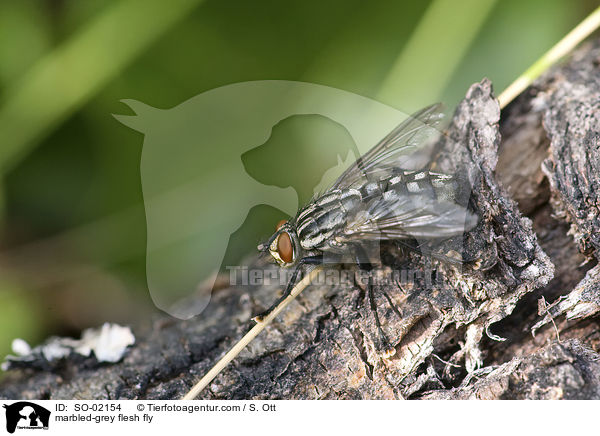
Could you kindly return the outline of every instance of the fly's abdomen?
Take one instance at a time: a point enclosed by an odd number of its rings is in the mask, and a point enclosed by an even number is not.
[[[455,192],[456,184],[452,176],[426,171],[413,171],[397,169],[389,175],[378,180],[367,180],[348,189],[339,189],[326,194],[313,201],[300,212],[295,222],[297,234],[302,248],[306,250],[323,250],[334,249],[353,236],[347,233],[356,230],[355,222],[360,222],[362,231],[368,226],[373,227],[369,233],[377,232],[377,225],[383,218],[404,216],[410,218],[419,214],[418,205],[432,201],[453,201]],[[402,229],[401,220],[394,225]]]
[[[366,183],[360,187],[361,196],[363,203],[379,198],[386,199],[396,198],[400,196],[415,196],[445,200],[450,200],[454,199],[456,187],[452,176],[428,171],[413,171],[397,169],[393,175],[376,181],[371,181]]]

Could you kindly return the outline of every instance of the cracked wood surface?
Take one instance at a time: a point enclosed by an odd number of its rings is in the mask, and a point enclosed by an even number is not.
[[[597,239],[600,117],[598,112],[600,47],[598,40],[578,50],[565,64],[548,72],[500,114],[489,80],[473,85],[457,109],[445,137],[439,142],[435,162],[440,170],[463,174],[473,186],[472,206],[481,216],[478,226],[464,238],[463,258],[469,260],[461,270],[441,263],[435,267],[449,285],[431,289],[416,281],[411,288],[381,287],[376,298],[384,330],[397,349],[394,358],[384,360],[377,351],[374,324],[361,286],[311,286],[200,395],[207,399],[276,398],[329,399],[470,398],[600,398],[598,303]],[[65,362],[52,373],[27,369],[10,372],[0,385],[0,398],[135,398],[168,399],[181,397],[252,325],[249,318],[271,303],[279,289],[276,285],[251,288],[224,288],[214,292],[210,305],[197,320],[181,321],[160,317],[135,330],[137,342],[120,364],[99,366],[91,360]],[[422,261],[416,252],[403,257],[394,246],[388,246],[389,267],[420,268]],[[562,343],[556,343],[555,322]],[[535,337],[530,333],[533,326],[539,329]],[[548,304],[537,304],[542,296]]]

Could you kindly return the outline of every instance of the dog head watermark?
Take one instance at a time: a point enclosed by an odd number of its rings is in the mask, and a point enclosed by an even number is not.
[[[145,134],[140,169],[147,225],[147,283],[152,298],[157,307],[178,318],[189,318],[202,312],[208,303],[216,274],[232,264],[230,254],[247,254],[268,236],[268,232],[236,239],[249,221],[260,221],[259,207],[266,207],[272,216],[294,217],[300,207],[316,193],[325,191],[342,172],[409,116],[395,108],[353,93],[330,87],[304,82],[270,80],[238,83],[207,91],[171,109],[157,109],[136,101],[124,100],[136,115],[116,115],[117,120]],[[418,169],[427,163],[427,153],[402,156],[397,162],[400,167]],[[420,133],[433,138],[440,133],[433,127]],[[275,221],[267,225],[273,230]]]

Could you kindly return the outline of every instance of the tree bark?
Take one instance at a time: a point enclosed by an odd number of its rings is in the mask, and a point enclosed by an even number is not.
[[[436,146],[435,164],[441,172],[461,173],[472,185],[471,206],[480,216],[477,226],[462,239],[464,265],[461,269],[440,261],[435,270],[452,286],[427,287],[417,280],[409,289],[387,284],[381,285],[375,297],[383,329],[397,351],[390,359],[378,352],[377,333],[364,289],[360,286],[311,286],[210,384],[200,397],[206,399],[328,399],[589,398],[600,399],[600,337],[598,313],[600,309],[600,231],[600,39],[577,50],[564,64],[547,72],[501,113],[488,79],[473,85],[457,109],[445,135]],[[181,397],[252,325],[250,317],[269,305],[277,294],[277,285],[248,288],[225,287],[213,293],[211,304],[196,320],[180,321],[161,316],[136,330],[137,341],[120,364],[99,365],[92,359],[66,360],[50,370],[26,368],[10,371],[0,385],[0,398],[53,399],[172,399]],[[401,256],[391,244],[386,250],[390,259],[416,271],[423,266],[418,253]]]

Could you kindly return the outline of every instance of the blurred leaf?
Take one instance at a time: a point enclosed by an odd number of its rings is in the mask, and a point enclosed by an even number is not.
[[[45,133],[72,112],[126,66],[141,52],[198,4],[202,0],[175,0],[168,2],[161,0],[122,0],[109,8],[63,45],[50,53],[29,70],[18,82],[8,87],[0,113],[0,130],[2,134],[2,144],[0,148],[0,170],[5,171],[17,162],[36,142]]]
[[[382,85],[378,95],[381,100],[407,111],[411,112],[438,100],[467,51],[486,20],[496,0],[464,0],[460,2],[453,0],[435,0],[430,5],[402,51],[398,57]]]
[[[526,2],[519,0],[504,0],[497,5],[491,17],[479,34],[460,66],[456,69],[451,81],[452,85],[445,91],[443,101],[453,105],[462,99],[467,88],[474,82],[486,77],[491,79],[497,96],[544,53],[570,31],[589,12],[583,3],[564,0],[530,0]]]
[[[391,64],[397,55],[402,49],[427,8],[429,1],[420,2],[376,2],[364,3],[354,8],[344,8],[343,22],[337,24],[336,30],[329,40],[322,43],[314,58],[301,79],[311,82],[325,84],[364,95],[374,96],[380,88],[382,80],[388,75]]]
[[[49,48],[49,35],[50,31],[48,23],[38,2],[25,1],[11,2],[6,1],[2,5],[0,15],[0,82],[5,91],[7,84],[16,78]]]

